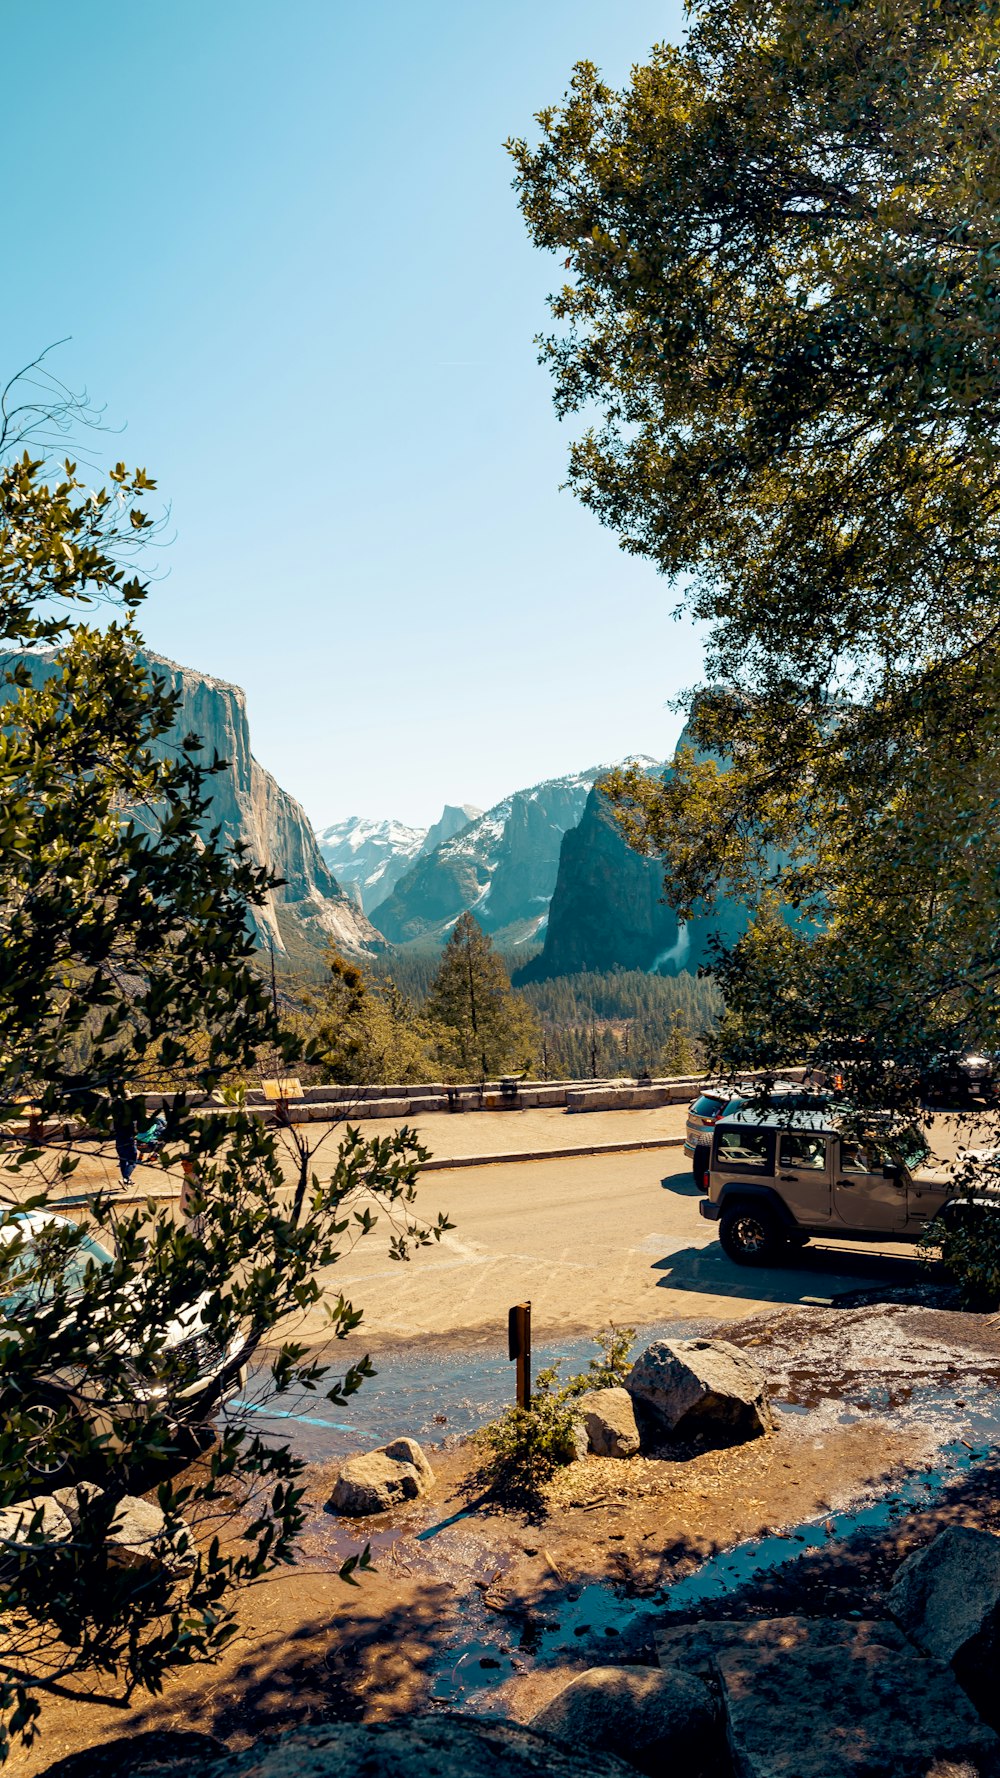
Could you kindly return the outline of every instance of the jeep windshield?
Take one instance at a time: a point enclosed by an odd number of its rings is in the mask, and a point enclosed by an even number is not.
[[[911,1173],[932,1159],[932,1153],[922,1132],[916,1125],[911,1125],[885,1136],[881,1132],[867,1131],[864,1138],[865,1145],[879,1164],[903,1164]]]

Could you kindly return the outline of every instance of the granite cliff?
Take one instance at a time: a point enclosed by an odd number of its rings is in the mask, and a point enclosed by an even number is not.
[[[636,853],[625,843],[605,796],[596,784],[589,796],[579,824],[564,835],[542,952],[517,975],[520,983],[587,971],[605,972],[620,968],[667,974],[696,970],[710,959],[713,936],[730,945],[748,925],[743,904],[721,899],[711,913],[682,925],[663,899],[663,863]],[[656,767],[649,763],[650,774],[669,772],[669,761]]]
[[[305,811],[252,756],[245,694],[241,688],[148,652],[142,658],[181,695],[175,735],[197,734],[204,743],[206,760],[216,751],[230,767],[210,780],[211,822],[220,824],[223,841],[245,843],[254,859],[285,880],[252,915],[259,938],[290,966],[315,969],[328,943],[354,955],[386,949],[383,941],[351,898],[345,894],[322,857]],[[25,655],[37,684],[54,672],[52,650]]]

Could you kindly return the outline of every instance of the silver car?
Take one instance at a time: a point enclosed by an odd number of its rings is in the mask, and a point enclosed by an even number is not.
[[[724,1116],[734,1117],[747,1106],[776,1111],[785,1110],[823,1110],[829,1106],[831,1097],[828,1093],[811,1090],[803,1083],[777,1080],[763,1097],[755,1099],[753,1083],[746,1083],[735,1093],[725,1088],[708,1089],[689,1107],[684,1152],[692,1158],[692,1174],[699,1189],[707,1190],[706,1177],[714,1127]]]
[[[733,1098],[732,1091],[724,1088],[707,1090],[691,1103],[688,1110],[684,1147],[684,1153],[692,1159],[695,1178],[700,1183],[698,1162],[704,1159],[710,1146],[714,1125],[721,1117]],[[700,1156],[698,1150],[704,1151]]]
[[[215,1404],[235,1393],[243,1386],[243,1373],[237,1370],[222,1388],[217,1387],[220,1376],[238,1361],[244,1342],[242,1336],[223,1349],[212,1340],[204,1323],[204,1297],[179,1312],[164,1329],[163,1350],[183,1357],[192,1379],[179,1388],[137,1379],[128,1398],[111,1401],[98,1396],[83,1366],[54,1368],[51,1376],[39,1379],[30,1401],[19,1397],[15,1406],[37,1426],[37,1461],[27,1460],[36,1473],[51,1482],[67,1465],[68,1458],[58,1448],[57,1427],[69,1414],[88,1421],[98,1433],[113,1439],[114,1419],[140,1420],[151,1411],[164,1412],[175,1425],[198,1417],[199,1404]],[[37,1275],[33,1275],[32,1246],[43,1229],[73,1229],[77,1225],[49,1211],[15,1212],[0,1228],[0,1242],[7,1247],[19,1238],[22,1245],[2,1287],[0,1316],[14,1332],[19,1319],[32,1315],[43,1294]],[[88,1232],[69,1253],[63,1275],[64,1288],[71,1297],[76,1279],[82,1282],[87,1265],[112,1266],[114,1256]],[[3,1380],[0,1376],[0,1423],[4,1415]]]

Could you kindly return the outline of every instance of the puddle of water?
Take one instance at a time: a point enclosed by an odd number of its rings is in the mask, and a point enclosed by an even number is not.
[[[438,1662],[430,1696],[439,1704],[467,1704],[477,1711],[503,1707],[488,1695],[515,1671],[558,1655],[578,1654],[584,1645],[590,1658],[606,1637],[609,1650],[624,1635],[632,1641],[678,1614],[727,1596],[832,1541],[863,1532],[878,1532],[911,1507],[928,1505],[950,1482],[987,1456],[1000,1430],[1000,1404],[990,1392],[973,1405],[968,1389],[962,1411],[956,1414],[955,1398],[935,1389],[913,1394],[912,1417],[917,1424],[947,1425],[946,1441],[940,1447],[933,1462],[847,1510],[830,1512],[779,1534],[766,1535],[720,1552],[651,1598],[635,1599],[614,1585],[594,1583],[548,1607],[544,1621],[530,1623],[527,1638],[509,1618],[488,1613],[479,1601],[470,1601],[470,1640],[450,1649]],[[798,1404],[789,1404],[784,1411],[802,1412]],[[855,1420],[856,1414],[843,1414],[841,1420]]]
[[[378,1445],[405,1434],[431,1444],[466,1436],[495,1417],[514,1397],[514,1366],[508,1361],[506,1345],[498,1340],[480,1346],[426,1353],[416,1348],[388,1354],[376,1359],[377,1373],[343,1408],[334,1408],[321,1393],[303,1392],[262,1400],[265,1378],[251,1379],[242,1395],[227,1406],[238,1415],[246,1415],[254,1430],[286,1440],[298,1455],[312,1461],[324,1461]],[[534,1373],[561,1358],[565,1377],[585,1368],[597,1351],[592,1338],[537,1343],[532,1356]],[[651,1325],[637,1330],[636,1350],[656,1338],[697,1337],[708,1330],[708,1323],[685,1320]]]

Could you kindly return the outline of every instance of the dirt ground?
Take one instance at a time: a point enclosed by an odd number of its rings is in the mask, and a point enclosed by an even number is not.
[[[591,1457],[560,1474],[537,1521],[469,1504],[476,1498],[474,1453],[467,1444],[432,1452],[436,1487],[404,1512],[366,1523],[341,1521],[322,1511],[335,1471],[318,1465],[308,1473],[310,1511],[301,1566],[246,1590],[237,1603],[241,1633],[219,1665],[173,1678],[162,1697],[124,1712],[110,1701],[51,1700],[44,1706],[41,1743],[14,1756],[9,1769],[28,1778],[74,1750],[153,1727],[201,1729],[237,1748],[299,1720],[379,1718],[413,1707],[488,1707],[525,1721],[575,1670],[611,1660],[653,1661],[656,1625],[684,1620],[683,1588],[718,1570],[716,1593],[688,1603],[686,1615],[879,1614],[888,1578],[901,1556],[951,1521],[1000,1529],[1000,1462],[995,1455],[1000,1331],[994,1320],[938,1308],[926,1301],[773,1311],[723,1329],[762,1362],[778,1409],[775,1432],[731,1449],[677,1442],[629,1463]],[[740,1560],[745,1540],[778,1537],[795,1559],[761,1576]],[[376,1565],[355,1590],[334,1573],[344,1556],[370,1536]],[[883,1516],[875,1528],[864,1522],[872,1501]]]

